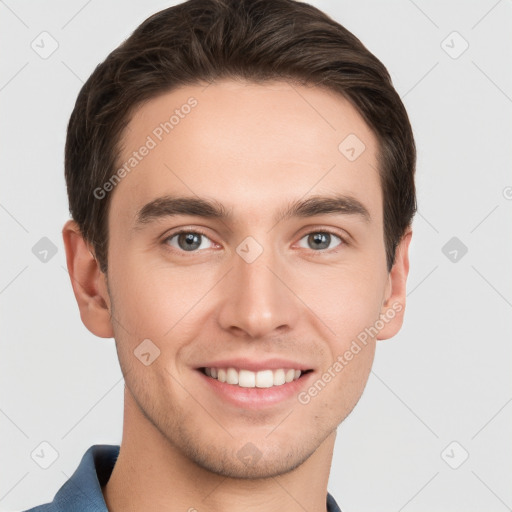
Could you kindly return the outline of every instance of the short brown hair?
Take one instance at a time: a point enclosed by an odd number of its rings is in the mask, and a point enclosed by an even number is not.
[[[415,179],[416,150],[411,126],[404,106],[393,86],[387,69],[353,34],[318,9],[306,3],[292,0],[190,0],[154,14],[146,20],[96,68],[82,88],[69,121],[65,152],[65,170],[70,212],[86,240],[91,243],[102,272],[107,272],[108,218],[110,194],[101,200],[93,193],[114,175],[119,157],[122,134],[134,110],[144,101],[181,86],[209,82],[223,78],[243,79],[260,83],[278,79],[300,84],[324,87],[340,94],[352,104],[377,136],[379,170],[383,196],[384,235],[388,271],[393,266],[397,246],[409,226],[416,211]]]

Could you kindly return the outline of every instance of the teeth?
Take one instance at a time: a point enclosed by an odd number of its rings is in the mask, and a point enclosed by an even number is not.
[[[302,374],[301,370],[289,369],[263,370],[256,372],[243,369],[239,371],[234,368],[207,368],[204,369],[205,374],[220,381],[221,382],[247,388],[269,388],[274,386],[278,386],[297,380]]]
[[[273,377],[273,384],[276,385],[281,385],[285,383],[286,382],[285,377],[285,373],[283,369],[279,369],[274,372]]]
[[[256,373],[256,387],[261,388],[268,388],[273,386],[274,385],[273,378],[273,371],[271,370],[263,370],[265,371],[260,371]]]
[[[237,371],[233,368],[228,368],[227,371],[226,381],[228,384],[237,385],[239,382],[239,376]]]
[[[256,378],[256,374],[254,372],[246,370],[241,370],[239,373],[239,381],[238,386],[243,387],[251,388],[255,387]]]

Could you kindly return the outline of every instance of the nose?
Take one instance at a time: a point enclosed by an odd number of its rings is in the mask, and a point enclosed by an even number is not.
[[[229,331],[231,335],[248,338],[260,338],[274,334],[283,334],[295,326],[300,314],[300,301],[294,294],[289,270],[286,272],[286,262],[281,260],[269,249],[265,249],[254,261],[249,262],[235,253],[233,257],[233,267],[224,280],[220,291],[222,295],[218,312],[218,322],[223,329]]]

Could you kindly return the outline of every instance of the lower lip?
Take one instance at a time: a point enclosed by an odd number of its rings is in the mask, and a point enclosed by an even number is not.
[[[224,383],[218,380],[208,376],[198,369],[197,372],[205,383],[212,390],[225,401],[235,406],[247,409],[262,409],[296,397],[302,389],[306,387],[314,372],[304,374],[296,380],[281,385],[268,388],[246,388],[235,385]]]

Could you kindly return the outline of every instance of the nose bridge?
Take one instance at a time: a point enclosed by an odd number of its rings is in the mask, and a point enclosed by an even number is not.
[[[286,267],[280,256],[276,253],[271,244],[270,237],[266,238],[265,245],[261,244],[254,238],[249,236],[239,244],[233,257],[233,270],[229,273],[224,297],[219,314],[219,321],[224,329],[240,332],[244,332],[246,336],[258,338],[267,335],[278,329],[291,328],[296,322],[298,313],[298,305],[291,291],[285,286],[286,276],[282,269]]]

